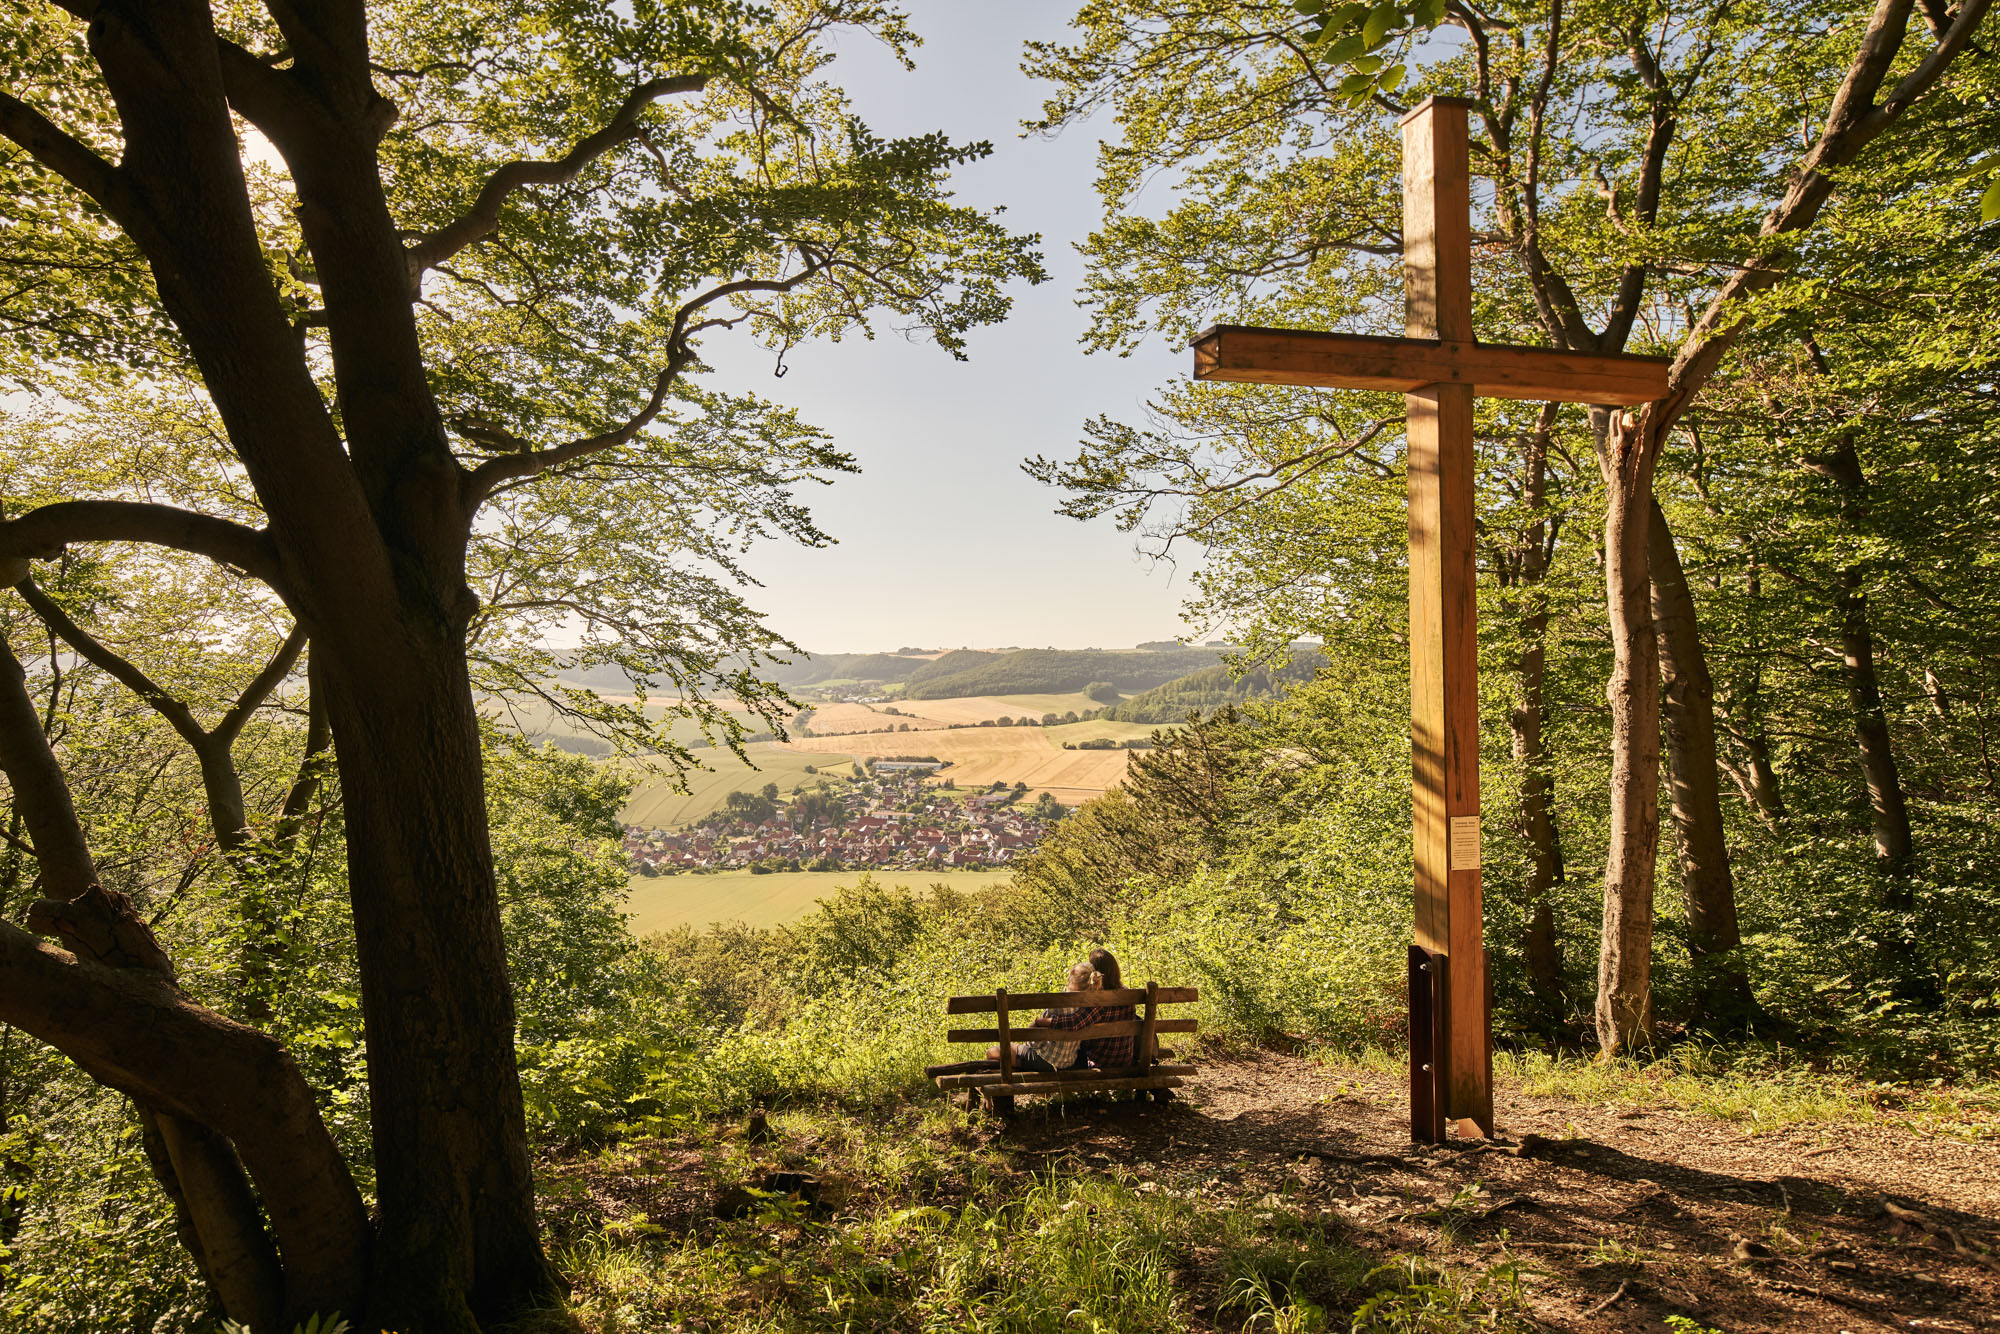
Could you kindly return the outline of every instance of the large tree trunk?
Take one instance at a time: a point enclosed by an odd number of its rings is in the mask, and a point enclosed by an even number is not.
[[[467,1331],[520,1314],[558,1291],[538,1240],[495,881],[486,831],[479,736],[464,659],[463,632],[475,605],[462,571],[470,512],[429,385],[414,317],[410,261],[383,192],[376,150],[396,111],[371,85],[366,12],[361,6],[274,6],[291,60],[280,70],[218,43],[206,6],[187,0],[104,0],[91,24],[90,41],[125,126],[121,218],[147,254],[163,303],[187,342],[266,514],[277,587],[312,636],[321,664],[343,795],[368,1057],[379,1220],[363,1323],[409,1334]],[[232,112],[252,121],[280,149],[299,192],[298,218],[318,277],[340,414],[337,431],[273,287],[250,214]]]
[[[1662,713],[1669,786],[1696,991],[1696,1023],[1711,1030],[1739,1031],[1756,1009],[1743,958],[1732,871],[1725,842],[1720,803],[1712,682],[1699,636],[1693,599],[1666,517],[1655,500],[1649,508],[1649,554],[1653,609],[1662,678]]]
[[[1628,414],[1614,413],[1608,425],[1600,458],[1606,484],[1605,577],[1614,659],[1607,691],[1612,727],[1610,814],[1611,839],[1607,854],[1595,1023],[1601,1051],[1609,1057],[1651,1041],[1653,1018],[1650,978],[1654,882],[1658,837],[1659,703],[1658,650],[1650,602],[1648,535],[1657,444]]]
[[[363,993],[380,1210],[368,1312],[371,1325],[403,1330],[471,1330],[560,1297],[557,1281],[541,1250],[514,1047],[514,1008],[506,970],[487,827],[478,724],[455,625],[386,625],[375,644],[334,643],[322,664],[348,829],[348,861]]]

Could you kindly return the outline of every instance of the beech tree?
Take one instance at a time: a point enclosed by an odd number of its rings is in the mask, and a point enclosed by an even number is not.
[[[846,27],[906,51],[914,40],[893,7],[859,0],[581,5],[14,0],[0,126],[10,281],[0,303],[9,378],[44,395],[86,457],[102,411],[189,384],[221,443],[233,507],[176,504],[129,478],[10,508],[0,532],[6,579],[88,659],[90,630],[34,584],[29,564],[100,542],[197,556],[265,588],[290,621],[281,649],[243,698],[268,696],[308,652],[311,700],[337,757],[367,1044],[374,1186],[372,1215],[284,1047],[188,997],[131,902],[102,888],[69,788],[14,661],[0,663],[0,760],[46,896],[22,928],[0,922],[0,1015],[132,1097],[158,1129],[160,1179],[184,1206],[193,1246],[227,1313],[263,1330],[334,1310],[405,1332],[478,1329],[559,1296],[538,1232],[482,783],[475,681],[533,687],[550,664],[534,632],[558,617],[585,632],[571,663],[615,662],[643,687],[664,676],[695,715],[728,732],[707,691],[771,703],[748,667],[780,642],[734,592],[742,543],[769,534],[820,540],[792,489],[848,461],[781,408],[701,385],[701,340],[735,329],[786,355],[804,341],[892,322],[957,354],[969,327],[1005,313],[1004,282],[1040,276],[1030,244],[944,194],[946,174],[984,146],[873,137],[824,78],[828,33]],[[228,828],[228,722],[189,717],[181,734],[217,778],[211,811]],[[611,730],[644,728],[644,714],[570,698]]]

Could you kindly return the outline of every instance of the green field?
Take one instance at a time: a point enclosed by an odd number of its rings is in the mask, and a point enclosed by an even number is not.
[[[754,791],[774,781],[784,793],[799,784],[810,785],[816,777],[805,772],[808,765],[835,775],[847,775],[853,757],[839,754],[806,754],[784,750],[770,743],[756,743],[744,748],[755,766],[747,766],[726,748],[704,748],[693,753],[705,768],[685,774],[688,792],[676,791],[670,778],[660,777],[640,784],[618,815],[625,824],[643,828],[672,828],[698,820],[720,809],[731,791]]]
[[[905,885],[917,891],[939,883],[964,892],[1005,881],[1010,873],[1003,867],[978,871],[777,872],[758,876],[745,871],[630,878],[627,905],[633,933],[642,936],[684,925],[705,927],[714,922],[733,921],[766,928],[793,921],[811,910],[817,900],[869,873],[884,885]]]
[[[555,741],[593,735],[570,718],[552,708],[546,701],[531,698],[503,699],[483,696],[478,702],[481,712],[494,719],[505,729],[517,732],[537,742]],[[686,719],[677,719],[669,726],[668,737],[675,743],[692,747],[706,746],[709,739],[698,724]],[[740,712],[739,717],[753,733],[769,730],[760,718]],[[648,717],[657,719],[665,715],[666,705],[648,705]]]

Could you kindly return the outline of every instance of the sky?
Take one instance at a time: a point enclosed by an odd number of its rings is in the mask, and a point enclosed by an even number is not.
[[[1100,413],[1136,422],[1149,395],[1190,366],[1189,353],[1160,341],[1127,357],[1084,353],[1077,343],[1087,321],[1075,303],[1083,266],[1074,249],[1099,220],[1093,177],[1098,135],[1093,124],[1052,139],[1020,137],[1019,122],[1038,111],[1045,92],[1018,69],[1023,40],[1061,36],[1076,0],[913,0],[911,21],[924,42],[907,72],[873,40],[847,35],[831,71],[872,131],[886,137],[942,130],[956,140],[990,140],[994,154],[953,176],[961,203],[1006,207],[1004,221],[1016,232],[1039,233],[1050,282],[1014,285],[1011,319],[972,333],[963,363],[928,343],[909,343],[885,329],[875,339],[809,344],[788,353],[784,378],[772,378],[773,355],[743,340],[709,339],[702,348],[717,387],[756,393],[794,407],[856,457],[862,472],[808,492],[814,514],[839,545],[811,550],[771,543],[752,550],[747,567],[765,585],[750,598],[780,634],[816,652],[1003,646],[1116,647],[1177,636],[1190,572],[1147,562],[1108,518],[1081,523],[1053,513],[1060,494],[1026,477],[1019,463],[1032,455],[1074,456],[1084,421]]]

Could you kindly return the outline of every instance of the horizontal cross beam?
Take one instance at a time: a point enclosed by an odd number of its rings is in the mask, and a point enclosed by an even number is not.
[[[1496,344],[1221,325],[1203,332],[1192,344],[1197,380],[1410,392],[1435,384],[1469,384],[1482,396],[1537,401],[1553,401],[1635,406],[1666,396],[1670,362],[1667,358],[1600,354]]]

